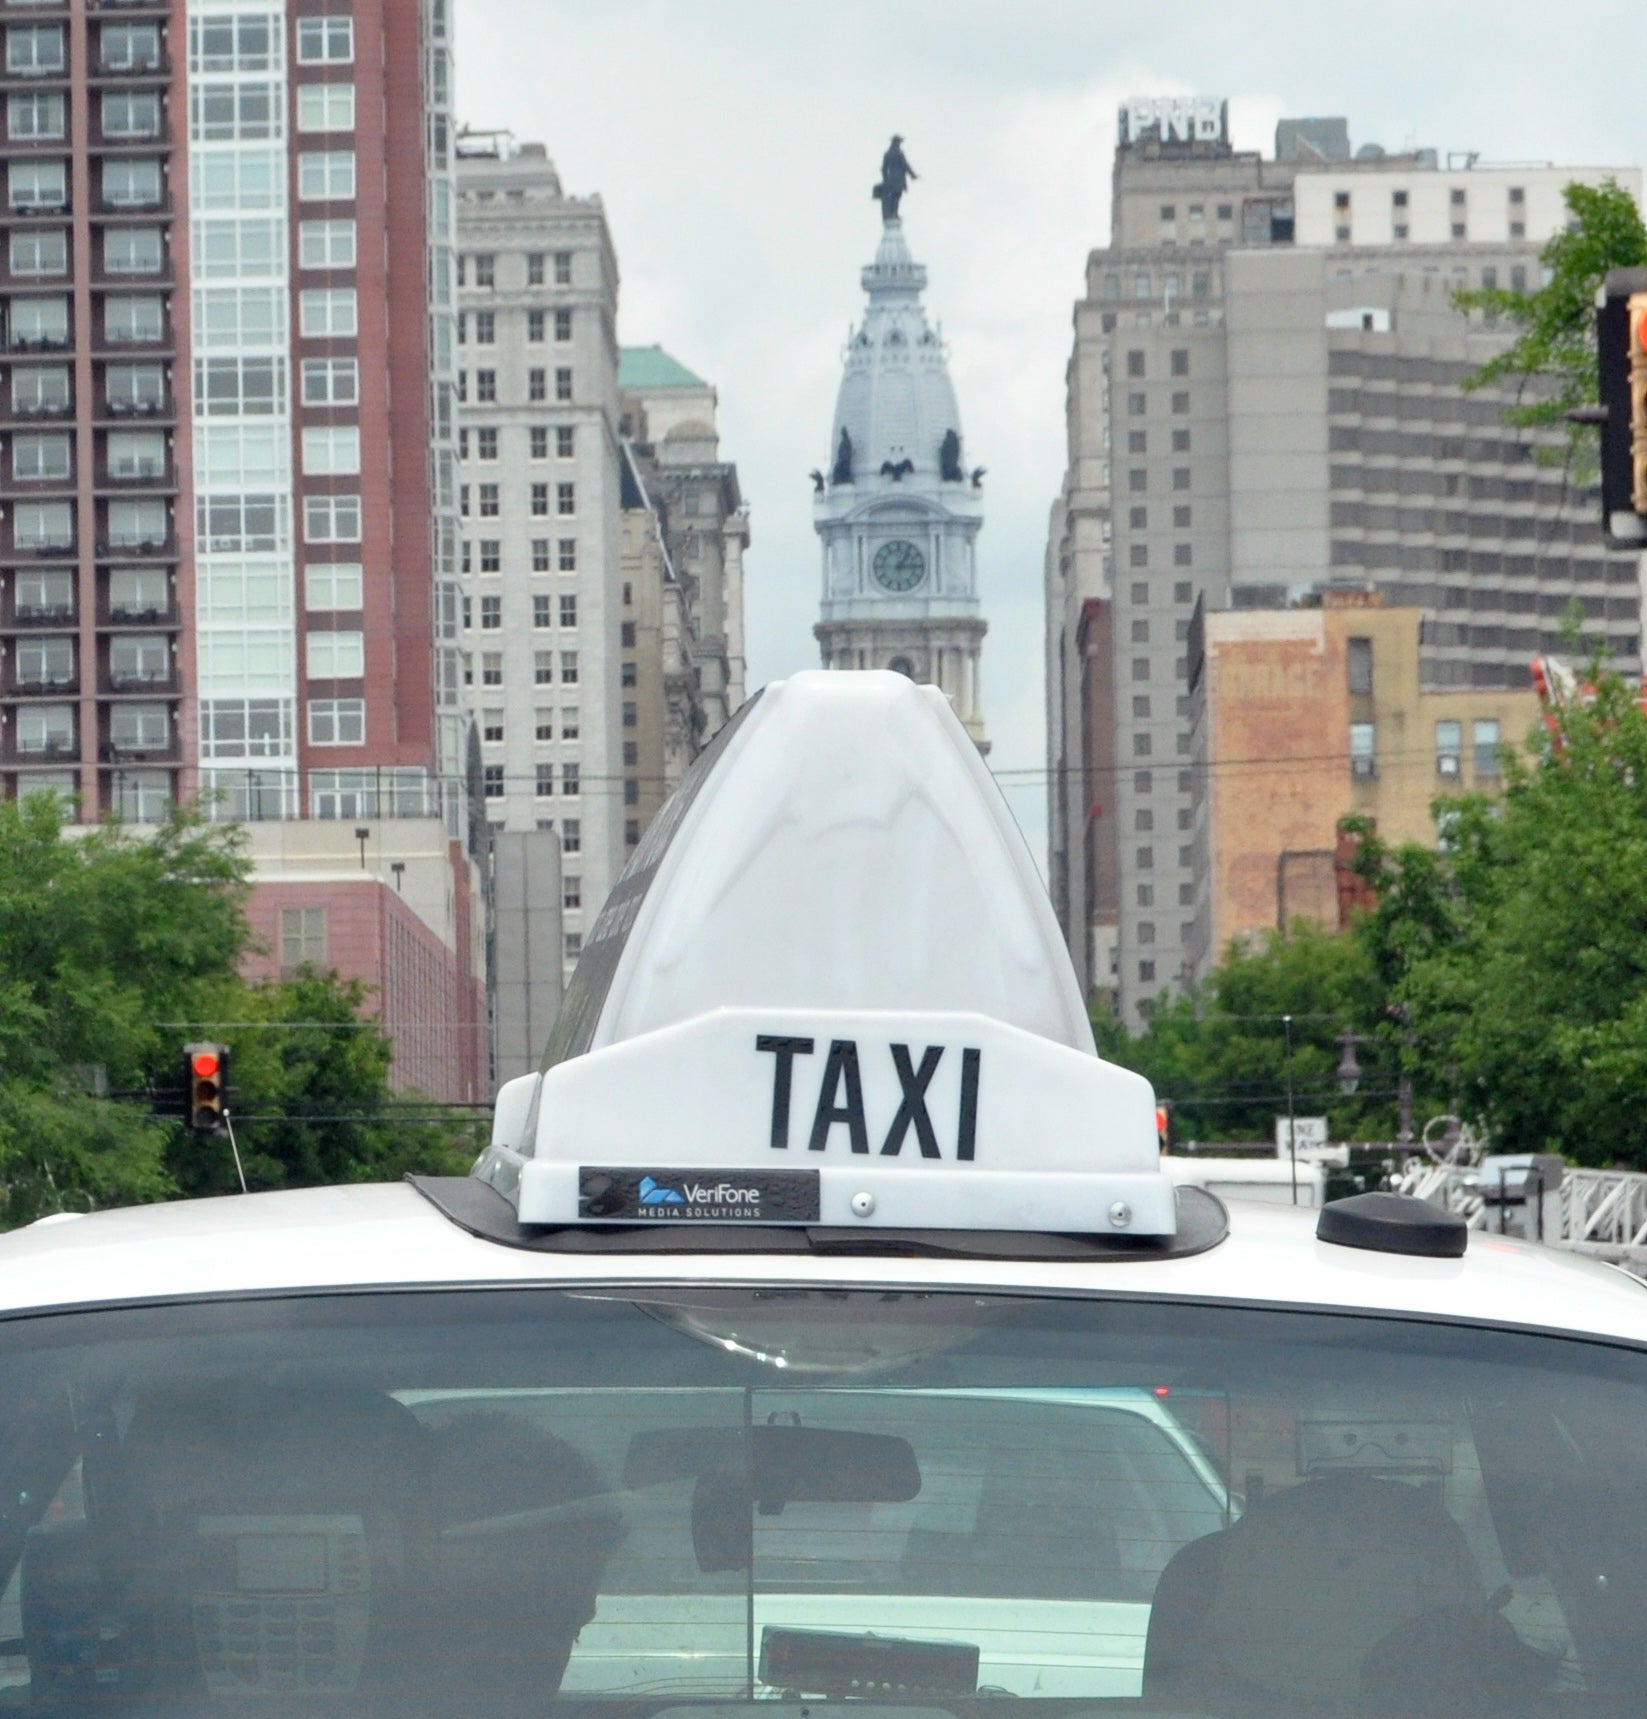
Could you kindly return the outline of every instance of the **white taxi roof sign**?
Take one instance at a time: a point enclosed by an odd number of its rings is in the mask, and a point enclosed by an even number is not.
[[[772,685],[739,712],[658,816],[593,928],[539,1074],[508,1084],[499,1095],[492,1144],[475,1172],[513,1200],[521,1224],[766,1223],[1172,1235],[1176,1222],[1173,1186],[1161,1168],[1149,1083],[1098,1058],[1073,974],[1040,879],[1000,793],[942,693],[891,673],[809,672]]]

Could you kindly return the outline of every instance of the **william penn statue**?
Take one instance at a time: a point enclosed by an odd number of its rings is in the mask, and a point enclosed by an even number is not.
[[[903,153],[901,136],[894,135],[883,157],[880,181],[873,187],[872,197],[880,202],[884,221],[898,220],[900,202],[910,182],[918,176]]]

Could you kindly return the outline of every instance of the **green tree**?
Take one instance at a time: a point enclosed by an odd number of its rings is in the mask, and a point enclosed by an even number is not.
[[[188,1018],[220,990],[245,944],[246,864],[236,834],[179,815],[142,840],[113,825],[69,832],[65,805],[49,795],[0,804],[0,1224],[16,1224],[50,1211],[165,1197],[172,1187],[163,1162],[169,1125],[153,1116],[146,1089],[178,1037],[168,1023]],[[99,1098],[85,1090],[94,1080],[122,1098]]]
[[[1297,923],[1284,935],[1277,932],[1233,944],[1202,986],[1157,1005],[1140,1035],[1130,1037],[1112,1020],[1100,1019],[1096,1035],[1101,1054],[1147,1075],[1161,1097],[1175,1105],[1175,1131],[1180,1141],[1259,1141],[1273,1138],[1275,1117],[1285,1114],[1289,1064],[1286,1016],[1292,1016],[1290,1070],[1296,1113],[1327,1116],[1335,1138],[1387,1138],[1394,1129],[1394,1080],[1372,1053],[1381,1020],[1382,994],[1374,961],[1364,940]],[[1347,1027],[1362,1036],[1363,1083],[1353,1097],[1340,1092],[1336,1072],[1343,1050],[1339,1036]]]
[[[415,1094],[398,1094],[391,1089],[392,1045],[369,1011],[370,989],[361,981],[307,969],[286,980],[229,986],[215,1014],[199,1022],[200,1034],[231,1045],[231,1112],[246,1182],[252,1190],[397,1179],[410,1169],[441,1174],[464,1174],[483,1143],[472,1119],[428,1120],[439,1109]],[[196,1138],[178,1130],[167,1159],[179,1190],[191,1195],[234,1192],[239,1186],[228,1141]]]
[[[1536,740],[1530,762],[1506,758],[1506,788],[1500,802],[1459,801],[1446,855],[1421,858],[1415,850],[1367,854],[1368,874],[1383,892],[1381,937],[1395,951],[1394,983],[1430,1080],[1456,1090],[1467,1113],[1483,1122],[1500,1150],[1553,1150],[1583,1163],[1623,1162],[1647,1169],[1647,948],[1647,723],[1631,686],[1596,666],[1594,701],[1559,713],[1554,734]]]
[[[1551,238],[1540,255],[1548,279],[1533,292],[1491,287],[1455,293],[1455,306],[1501,318],[1517,332],[1511,344],[1475,372],[1464,385],[1468,390],[1509,385],[1517,390],[1517,402],[1505,411],[1505,421],[1516,427],[1564,431],[1566,453],[1585,482],[1592,480],[1598,460],[1595,428],[1567,421],[1567,413],[1599,399],[1594,319],[1596,293],[1610,269],[1647,265],[1647,228],[1632,196],[1610,179],[1597,187],[1572,182],[1563,191],[1571,223]],[[1540,450],[1546,458],[1562,458],[1560,446]]]

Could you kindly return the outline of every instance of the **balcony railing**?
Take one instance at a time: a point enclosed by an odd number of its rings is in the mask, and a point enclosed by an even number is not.
[[[17,629],[62,629],[75,626],[77,610],[73,601],[60,605],[38,605],[18,603],[12,609],[5,624]]]
[[[146,559],[170,557],[176,559],[178,542],[174,536],[159,538],[147,538],[127,540],[98,539],[96,553],[100,559],[124,559],[139,558]]]
[[[149,421],[173,419],[176,415],[176,402],[170,395],[152,400],[107,399],[101,405],[101,414],[106,417],[126,421]]]
[[[59,698],[77,694],[81,685],[78,673],[62,678],[37,678],[24,674],[13,673],[5,684],[5,696],[31,698]]]
[[[100,605],[97,624],[102,627],[140,627],[148,630],[173,629],[181,625],[181,615],[175,604],[169,602],[165,605],[140,607],[130,603]]]

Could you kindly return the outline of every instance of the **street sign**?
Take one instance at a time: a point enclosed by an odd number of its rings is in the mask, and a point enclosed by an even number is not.
[[[1329,1135],[1327,1118],[1323,1116],[1300,1116],[1293,1119],[1293,1143],[1300,1152],[1307,1149],[1327,1146]],[[1278,1158],[1287,1158],[1290,1154],[1288,1133],[1289,1119],[1278,1115],[1275,1128],[1276,1151]]]

